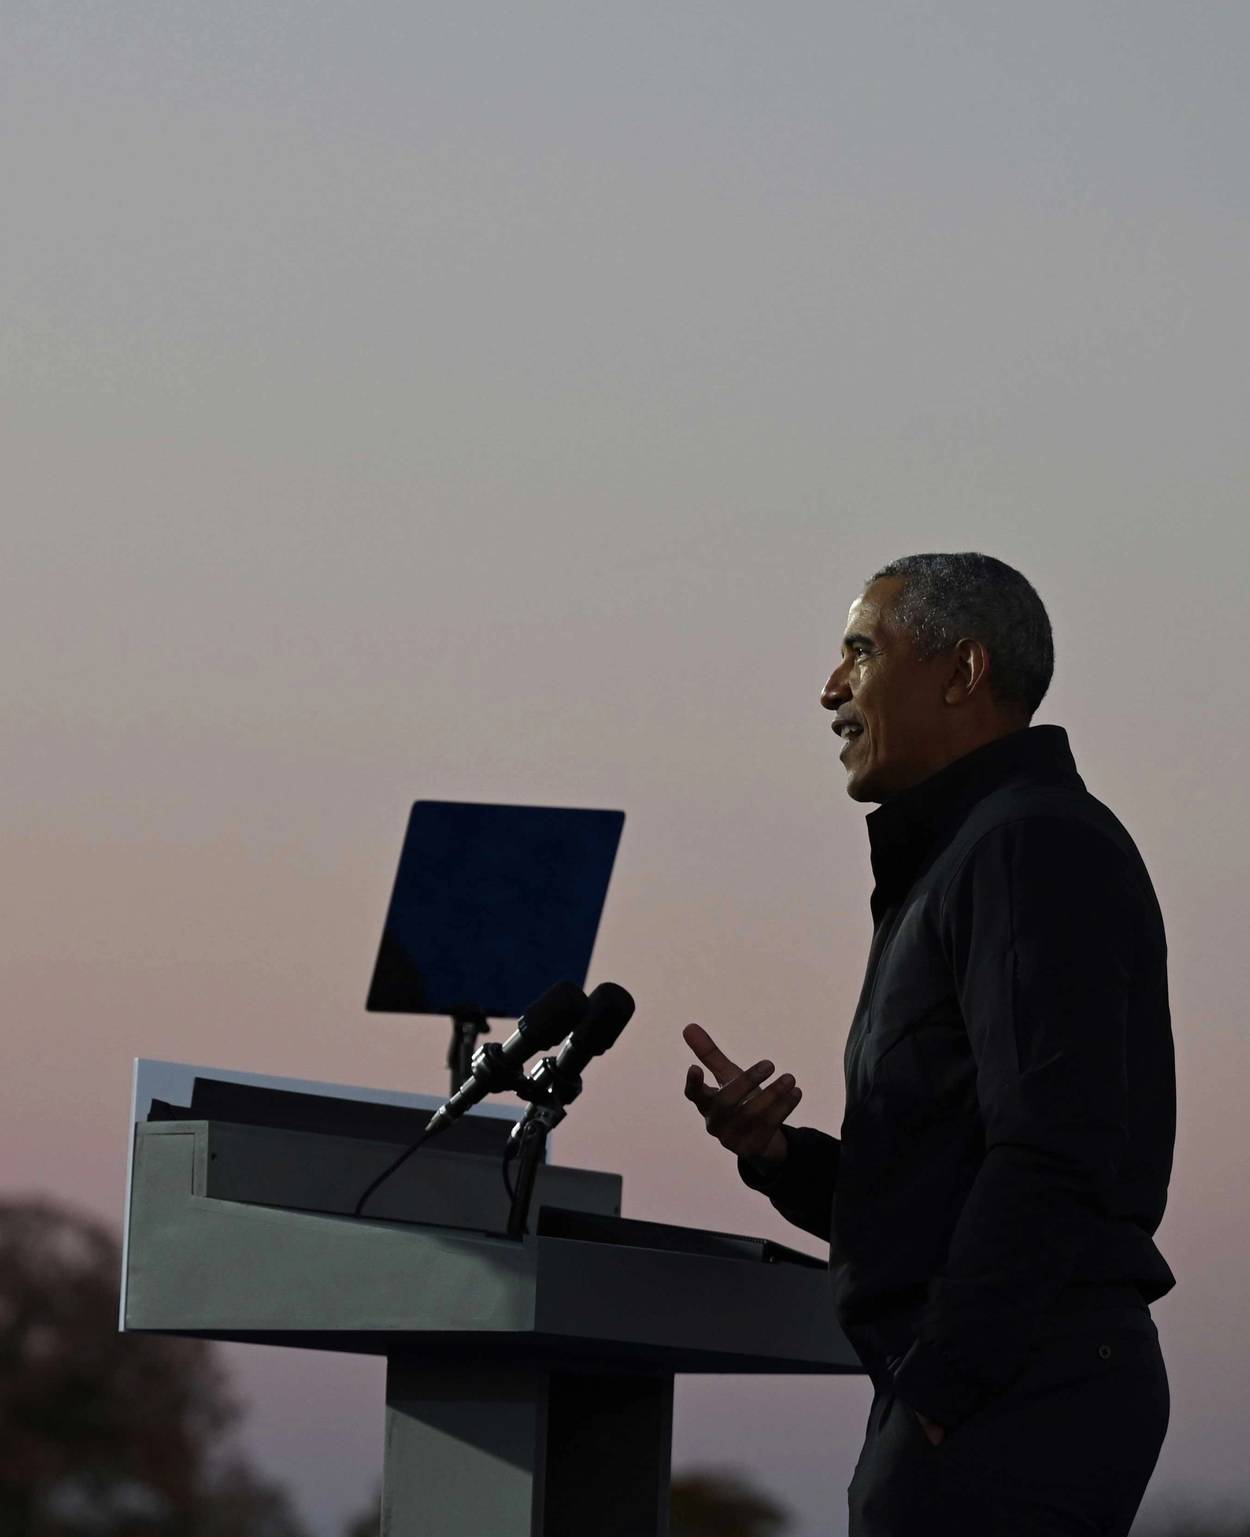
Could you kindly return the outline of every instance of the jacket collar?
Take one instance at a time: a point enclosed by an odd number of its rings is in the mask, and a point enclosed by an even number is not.
[[[1024,727],[982,746],[948,764],[923,781],[892,797],[866,817],[876,889],[872,901],[874,920],[894,893],[904,891],[911,885],[929,853],[945,842],[979,799],[1008,782],[1019,778],[1034,782],[1064,782],[1083,790],[1065,729],[1054,724]]]

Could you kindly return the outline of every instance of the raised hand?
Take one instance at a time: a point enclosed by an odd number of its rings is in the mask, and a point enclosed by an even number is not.
[[[763,1088],[764,1081],[774,1072],[774,1063],[764,1060],[745,1071],[732,1062],[700,1025],[691,1022],[681,1033],[700,1063],[710,1071],[718,1087],[707,1085],[701,1066],[692,1064],[688,1070],[684,1092],[703,1115],[707,1131],[732,1153],[775,1168],[784,1160],[788,1148],[780,1127],[799,1102],[802,1093],[791,1075],[785,1073]]]

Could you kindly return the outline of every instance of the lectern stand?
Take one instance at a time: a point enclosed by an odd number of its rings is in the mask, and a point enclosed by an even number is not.
[[[352,1217],[356,1195],[396,1152],[395,1142],[311,1130],[186,1118],[136,1123],[121,1317],[125,1329],[386,1355],[388,1361],[382,1537],[663,1537],[667,1532],[674,1373],[860,1373],[864,1369],[834,1320],[824,1264],[767,1241],[622,1219],[617,1175],[545,1165],[538,1170],[529,1232],[518,1240],[505,1237],[509,1203],[494,1156],[426,1145],[377,1193],[375,1214]]]

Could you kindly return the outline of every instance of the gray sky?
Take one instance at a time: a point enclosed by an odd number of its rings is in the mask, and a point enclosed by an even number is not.
[[[628,817],[590,980],[618,979],[639,999],[635,1020],[561,1132],[560,1160],[623,1173],[626,1214],[768,1235],[817,1250],[742,1186],[681,1095],[691,1018],[744,1058],[770,1055],[805,1087],[802,1123],[839,1127],[842,1050],[870,938],[868,846],[818,700],[850,602],[875,566],[916,549],[981,549],[1019,566],[1040,590],[1056,630],[1057,676],[1037,719],[1065,725],[1086,784],[1127,823],[1151,869],[1168,927],[1181,1100],[1176,1172],[1159,1242],[1180,1283],[1154,1310],[1171,1373],[1174,1418],[1152,1491],[1245,1489],[1247,1049],[1244,588],[1247,548],[1247,10],[1235,4],[708,6],[9,2],[0,21],[3,580],[5,963],[11,1050],[0,1099],[5,1184],[48,1191],[120,1222],[128,1067],[136,1054],[435,1092],[444,1086],[442,1025],[362,1011],[408,805],[416,797],[621,807]],[[737,1463],[800,1511],[799,1537],[840,1530],[871,1391],[865,1379],[679,1383],[675,1461]],[[254,1404],[250,1444],[326,1532],[369,1493],[381,1451],[378,1363],[236,1348],[230,1358]]]

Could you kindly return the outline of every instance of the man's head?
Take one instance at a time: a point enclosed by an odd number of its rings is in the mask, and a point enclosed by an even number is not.
[[[863,729],[843,735],[848,796],[857,801],[881,802],[929,777],[947,764],[994,739],[1027,726],[1045,694],[1053,673],[1053,643],[1048,615],[1035,589],[1017,570],[989,556],[970,552],[913,555],[896,560],[874,573],[849,611],[841,659],[822,691],[821,704],[836,714],[835,731],[846,721]]]

